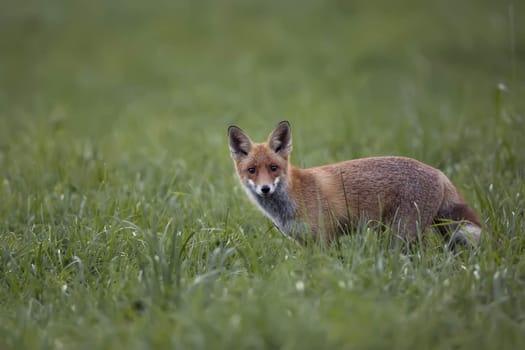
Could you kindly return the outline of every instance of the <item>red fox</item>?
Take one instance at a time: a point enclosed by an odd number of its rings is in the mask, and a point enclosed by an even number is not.
[[[282,233],[300,241],[307,239],[310,232],[315,240],[323,239],[330,241],[363,219],[367,222],[379,222],[391,225],[394,233],[398,236],[409,241],[413,240],[430,225],[434,224],[444,236],[450,236],[453,242],[479,243],[481,239],[481,224],[475,212],[470,208],[446,175],[437,169],[410,158],[393,156],[362,158],[306,169],[296,167],[289,164],[292,145],[291,127],[288,121],[282,121],[273,130],[265,143],[254,143],[238,126],[229,126],[228,131],[230,152],[240,180],[249,196]]]

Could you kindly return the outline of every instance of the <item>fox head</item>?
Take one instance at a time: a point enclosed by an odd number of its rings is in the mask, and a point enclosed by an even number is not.
[[[254,143],[241,129],[236,126],[230,126],[228,130],[229,146],[232,158],[235,164],[237,173],[242,183],[255,197],[268,197],[275,193],[282,185],[286,180],[289,164],[289,156],[292,149],[292,141],[290,125],[288,121],[281,121],[270,134],[266,142],[262,143]]]

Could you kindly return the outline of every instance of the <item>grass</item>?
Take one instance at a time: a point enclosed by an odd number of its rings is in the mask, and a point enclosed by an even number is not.
[[[0,12],[0,302],[0,349],[281,348],[285,349],[434,348],[518,349],[525,345],[525,179],[525,101],[525,55],[524,6],[516,1],[416,2],[272,1],[24,1],[6,0]],[[386,245],[385,239],[368,230],[343,239],[341,247],[301,246],[283,238],[249,202],[235,177],[227,146],[226,127],[235,122],[260,141],[281,118],[291,120],[294,136],[293,163],[306,167],[363,156],[394,154],[413,157],[444,170],[491,229],[479,250],[451,252],[437,236],[408,254]]]

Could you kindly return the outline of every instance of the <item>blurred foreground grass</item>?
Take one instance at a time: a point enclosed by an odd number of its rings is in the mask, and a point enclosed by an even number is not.
[[[524,179],[525,44],[524,5],[511,1],[379,1],[148,1],[6,1],[0,7],[0,348],[32,349],[39,348],[369,348],[518,348],[525,344]],[[294,162],[305,167],[362,156],[396,154],[414,157],[442,169],[455,182],[492,230],[480,251],[453,253],[443,249],[440,239],[405,256],[368,231],[345,240],[340,251],[331,246],[302,248],[282,238],[246,199],[233,174],[225,137],[227,125],[235,122],[260,141],[281,118],[291,120],[294,134]]]

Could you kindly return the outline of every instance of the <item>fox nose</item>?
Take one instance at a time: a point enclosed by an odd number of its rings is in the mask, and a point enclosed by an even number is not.
[[[268,194],[270,191],[270,187],[266,185],[263,185],[261,188],[261,192],[265,194]]]

